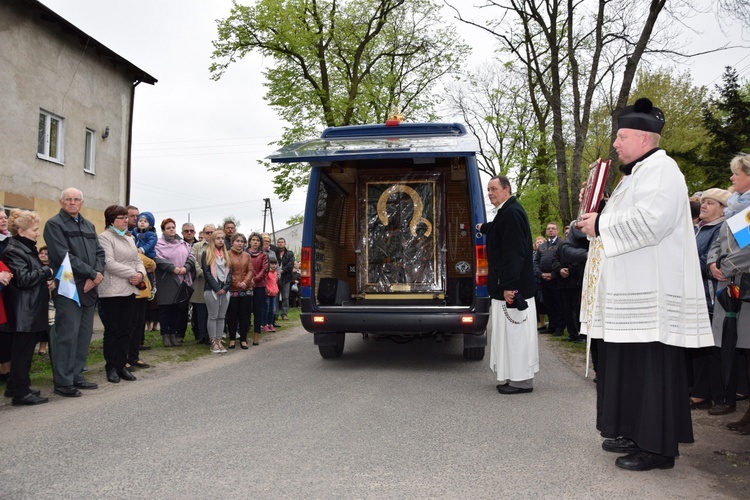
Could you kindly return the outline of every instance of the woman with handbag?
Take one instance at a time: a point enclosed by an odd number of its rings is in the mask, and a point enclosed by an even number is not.
[[[14,327],[10,355],[10,376],[5,395],[12,398],[12,405],[36,405],[48,402],[48,398],[40,396],[40,391],[31,389],[29,373],[38,335],[47,329],[49,292],[55,286],[51,269],[39,262],[36,241],[40,233],[40,218],[35,212],[13,209],[10,214],[9,225],[12,236],[2,255],[2,260],[13,275],[2,292],[7,294],[7,315]],[[2,275],[7,282],[8,272]]]
[[[178,338],[180,331],[184,332],[187,324],[188,306],[188,301],[192,291],[192,275],[195,267],[194,258],[189,245],[177,234],[175,220],[168,218],[161,222],[162,235],[158,240],[156,246],[156,284],[157,288],[156,297],[159,308],[159,319],[164,347],[175,347],[181,344]]]
[[[249,329],[250,316],[252,312],[253,278],[253,272],[250,255],[244,251],[246,242],[244,235],[237,233],[230,238],[231,246],[227,252],[231,267],[231,285],[229,291],[230,296],[227,314],[229,340],[228,349],[234,349],[236,335],[238,331],[241,349],[248,349],[247,336]]]
[[[103,350],[107,380],[112,383],[119,383],[121,379],[134,382],[136,378],[126,367],[131,338],[134,333],[138,319],[136,304],[136,296],[145,285],[146,272],[133,239],[128,232],[128,211],[124,206],[112,205],[104,210],[106,230],[98,236],[99,242],[105,253],[105,267],[102,281],[99,287],[99,297],[103,312],[104,328]]]
[[[224,353],[228,351],[222,346],[222,338],[227,310],[230,301],[228,293],[232,280],[232,267],[225,248],[225,233],[221,230],[215,230],[210,239],[207,249],[202,255],[200,264],[205,279],[204,296],[208,315],[207,326],[211,353]]]
[[[714,304],[712,327],[716,346],[712,353],[710,369],[713,405],[709,410],[710,415],[724,415],[735,411],[738,382],[738,377],[748,377],[747,373],[739,373],[732,367],[722,366],[721,351],[725,311],[718,299]],[[750,246],[740,248],[728,223],[724,222],[720,228],[717,240],[712,244],[707,260],[709,273],[718,281],[717,295],[731,282],[739,285],[745,275],[745,282],[750,281],[747,277],[750,272]],[[750,207],[750,155],[742,154],[735,157],[730,164],[732,174],[731,179],[734,191],[727,201],[724,215],[727,220]],[[737,315],[737,338],[736,349],[750,349],[750,302],[743,302]],[[750,433],[750,410],[734,427]],[[727,384],[722,380],[721,371],[731,369],[731,375]],[[738,358],[734,356],[735,366]]]

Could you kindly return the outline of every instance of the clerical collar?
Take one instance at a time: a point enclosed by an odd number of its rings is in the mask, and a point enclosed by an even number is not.
[[[646,153],[641,157],[631,163],[620,165],[619,170],[625,175],[630,175],[634,167],[637,163],[642,161],[661,149],[657,147],[651,150]]]

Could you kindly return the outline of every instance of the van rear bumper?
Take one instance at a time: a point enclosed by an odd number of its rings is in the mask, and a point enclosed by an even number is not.
[[[449,311],[447,307],[402,307],[398,308],[376,307],[361,307],[333,306],[313,310],[310,297],[302,297],[301,302],[302,309],[301,316],[302,325],[308,332],[315,333],[344,332],[389,334],[443,332],[481,334],[485,331],[489,316],[490,298],[477,298],[473,309],[454,308]],[[314,317],[322,319],[322,321],[314,321]],[[472,321],[466,322],[469,317]]]

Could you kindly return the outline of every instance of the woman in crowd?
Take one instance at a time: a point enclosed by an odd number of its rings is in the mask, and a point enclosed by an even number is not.
[[[42,265],[38,257],[36,242],[40,232],[40,218],[35,212],[12,209],[9,219],[9,224],[12,237],[2,255],[2,260],[14,275],[6,289],[9,308],[7,312],[14,322],[14,330],[12,342],[10,376],[6,396],[12,396],[12,405],[36,405],[48,402],[48,398],[40,396],[40,391],[31,389],[29,373],[38,335],[47,329],[49,293],[54,287],[53,273],[49,267]]]
[[[707,260],[709,250],[718,237],[720,228],[725,220],[724,215],[724,210],[730,194],[726,189],[712,188],[701,193],[699,198],[700,204],[699,221],[696,227],[696,240],[709,317],[712,319],[717,282],[708,271]],[[712,406],[710,390],[710,358],[713,347],[705,347],[698,349],[689,349],[688,354],[690,363],[688,369],[688,377],[691,389],[691,409],[708,409]]]
[[[208,246],[203,254],[200,265],[203,270],[203,275],[205,280],[204,291],[204,297],[208,313],[207,328],[211,353],[223,353],[227,352],[222,343],[222,338],[229,301],[228,291],[232,281],[232,268],[225,247],[225,233],[221,230],[216,230],[210,237]]]
[[[168,218],[161,222],[162,235],[157,242],[156,249],[156,298],[159,308],[159,320],[164,347],[179,346],[178,332],[183,324],[187,325],[188,304],[189,294],[184,293],[185,287],[192,286],[192,274],[194,270],[194,257],[188,244],[177,234],[175,220]]]
[[[0,380],[7,380],[9,375],[12,340],[12,328],[7,321],[5,324],[0,324]],[[3,206],[0,206],[0,257],[10,241],[10,234],[8,230],[8,217]],[[8,276],[7,281],[11,280]]]
[[[259,345],[261,328],[263,324],[264,318],[263,314],[266,300],[265,288],[266,282],[266,276],[268,269],[268,254],[263,250],[261,236],[258,232],[254,232],[250,235],[249,242],[249,246],[247,250],[251,258],[253,273],[253,324],[254,334],[253,345]]]
[[[235,340],[239,324],[239,341],[242,349],[248,349],[247,336],[249,329],[250,316],[252,312],[253,272],[250,255],[244,251],[246,242],[244,235],[237,233],[231,237],[231,247],[228,252],[232,272],[231,277],[230,297],[227,316],[229,340],[228,349],[235,349]]]
[[[710,249],[707,260],[710,273],[718,282],[719,292],[732,280],[738,284],[742,273],[750,270],[750,246],[740,248],[728,223],[724,222],[719,231],[719,236]],[[737,377],[747,377],[747,373],[737,373],[733,368],[729,384],[725,387],[721,378],[722,371],[728,367],[721,367],[722,324],[726,315],[720,301],[715,301],[712,325],[716,345],[711,358],[711,392],[714,406],[709,409],[709,414],[721,415],[733,412],[736,408]],[[735,192],[728,199],[724,214],[727,220],[746,209],[750,204],[750,155],[742,154],[735,157],[730,164],[732,174],[730,178]],[[737,316],[737,349],[750,349],[750,303],[744,301]],[[750,409],[741,420],[730,424],[731,428],[750,434]]]
[[[119,383],[121,379],[132,381],[137,379],[126,367],[131,337],[134,333],[137,319],[136,310],[136,297],[141,287],[145,287],[146,270],[141,260],[133,239],[128,233],[128,211],[124,206],[110,205],[104,212],[106,230],[99,235],[99,242],[105,253],[105,268],[102,281],[98,288],[100,303],[103,311],[104,327],[103,350],[107,380],[112,383]]]
[[[139,291],[135,298],[135,321],[133,330],[130,337],[127,358],[127,362],[126,369],[131,370],[134,368],[148,368],[151,366],[140,359],[141,346],[145,343],[145,336],[146,318],[152,295],[152,285],[148,277],[143,281],[143,285],[138,287]],[[156,269],[156,264],[154,260],[139,252],[139,257],[147,273],[153,274]]]
[[[51,330],[54,326],[54,303],[51,298],[51,293],[50,295],[50,300],[48,304],[48,329],[39,335],[38,341],[39,345],[38,354],[44,357],[47,353],[47,349]],[[38,251],[40,263],[45,266],[49,266],[49,259],[47,246],[42,246]]]

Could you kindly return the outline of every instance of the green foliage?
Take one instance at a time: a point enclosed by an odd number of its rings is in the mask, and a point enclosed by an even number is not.
[[[304,221],[304,215],[305,214],[301,213],[288,218],[286,222],[287,226],[290,226],[301,223]]]
[[[677,162],[685,176],[689,191],[693,192],[707,188],[707,179],[701,162],[708,149],[707,133],[702,120],[703,110],[708,98],[708,90],[704,87],[693,86],[690,72],[676,74],[669,68],[660,68],[653,72],[642,71],[638,74],[636,84],[631,94],[630,103],[640,97],[647,96],[664,112],[666,123],[661,135],[660,147],[664,148]]]
[[[750,101],[746,92],[747,83],[744,88],[740,85],[737,71],[727,66],[723,78],[724,83],[721,87],[717,86],[718,96],[710,99],[703,109],[703,119],[710,138],[710,144],[703,165],[706,177],[706,187],[726,187],[729,183],[728,179],[730,175],[729,164],[732,158],[740,152],[750,152]]]
[[[234,3],[229,17],[218,21],[218,38],[214,42],[213,63],[210,67],[213,79],[219,79],[228,66],[254,51],[273,60],[273,65],[263,73],[267,90],[264,99],[275,108],[281,118],[289,124],[278,144],[288,144],[317,135],[321,126],[337,126],[381,122],[395,109],[413,121],[430,118],[437,99],[430,90],[442,76],[457,71],[461,60],[468,54],[469,48],[460,42],[453,28],[445,25],[439,16],[440,8],[435,0],[369,0],[347,1],[321,0],[260,0],[250,7]],[[307,181],[306,167],[299,164],[264,165],[275,173],[276,195],[286,200],[294,187],[304,186]]]

